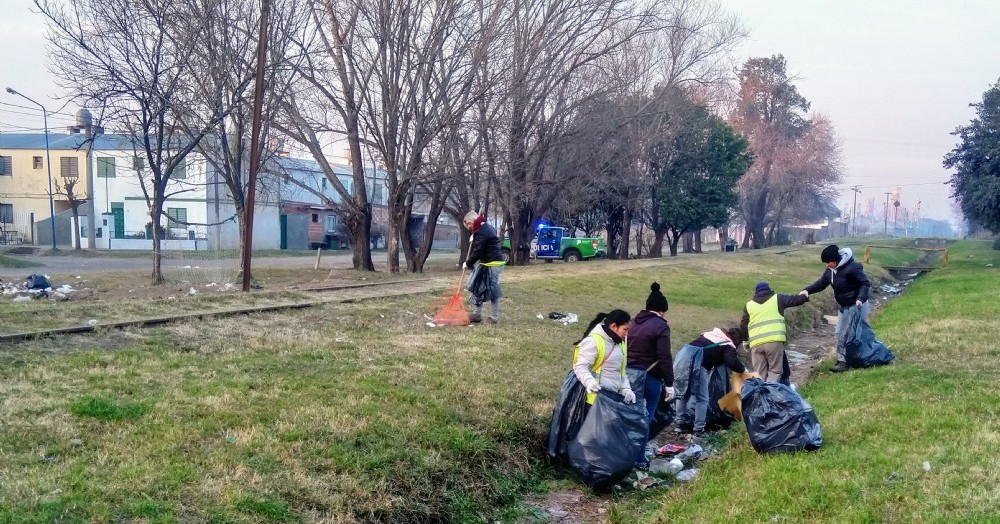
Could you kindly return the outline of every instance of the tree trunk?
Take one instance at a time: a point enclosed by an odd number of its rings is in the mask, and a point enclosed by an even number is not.
[[[669,240],[670,254],[671,257],[677,257],[677,247],[680,240],[681,236],[680,232],[675,231],[670,235],[668,237]]]
[[[662,250],[664,237],[666,232],[664,231],[654,231],[654,241],[649,250],[649,257],[662,258]]]
[[[240,247],[239,251],[240,255],[240,264],[239,271],[237,275],[237,280],[242,282],[243,274],[246,269],[243,265],[244,260],[244,254],[247,247],[245,242],[246,224],[246,215],[243,206],[238,205],[236,211],[236,218],[238,227],[240,242]],[[252,273],[251,275],[251,282],[252,280]]]
[[[623,213],[621,243],[619,259],[628,261],[630,253],[631,226],[632,212],[631,206],[626,206]]]
[[[470,248],[470,239],[471,233],[464,226],[460,226],[458,234],[459,236],[459,255],[458,264],[460,270],[462,265],[465,262]]]
[[[719,242],[721,251],[725,253],[725,246],[728,241],[728,229],[726,225],[718,229]]]
[[[75,226],[74,228],[75,250],[81,250],[79,229],[80,231],[79,217],[78,206],[72,206],[72,214],[74,221]]]
[[[533,212],[527,205],[521,204],[515,219],[512,224],[511,246],[512,252],[512,261],[514,265],[523,265],[527,264],[530,258],[530,245],[532,234],[532,224],[535,217]]]
[[[700,230],[694,233],[694,251],[697,253],[702,253],[702,231]]]
[[[682,248],[684,253],[693,253],[693,232],[687,232],[682,235],[683,241]]]
[[[624,207],[616,207],[608,214],[606,230],[607,232],[607,251],[609,259],[619,259],[619,246],[622,234],[622,227]]]
[[[370,232],[371,222],[371,209],[370,205],[364,211],[352,213],[348,221],[348,228],[350,232],[352,247],[352,261],[355,270],[375,271],[371,256]]]
[[[160,285],[164,282],[161,270],[161,263],[162,259],[160,230],[162,205],[158,203],[154,203],[151,213],[153,258],[152,281],[152,285]],[[154,195],[154,201],[157,200]]]

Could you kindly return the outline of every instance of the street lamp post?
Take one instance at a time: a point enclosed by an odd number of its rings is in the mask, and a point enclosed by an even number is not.
[[[54,197],[51,170],[51,166],[49,145],[47,121],[47,111],[43,105],[8,86],[5,90],[10,94],[18,96],[36,105],[42,109],[43,113],[43,118],[45,138],[46,164],[48,175],[50,214],[50,220],[52,243],[52,249],[56,250],[56,233],[54,219]]]

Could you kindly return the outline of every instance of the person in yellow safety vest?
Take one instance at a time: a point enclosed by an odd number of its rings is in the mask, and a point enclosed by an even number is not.
[[[752,368],[764,381],[788,383],[787,359],[785,353],[785,346],[787,339],[787,331],[784,315],[785,309],[808,303],[808,297],[800,294],[794,295],[787,295],[775,293],[766,281],[756,284],[753,298],[746,303],[741,324],[741,328],[750,348],[751,364]]]
[[[599,313],[589,325],[584,335],[576,344],[573,363],[573,370],[577,378],[587,391],[586,401],[588,406],[593,404],[599,391],[605,389],[622,395],[625,403],[634,403],[636,398],[625,372],[627,357],[627,350],[625,339],[629,328],[630,314],[617,308],[609,313]]]
[[[503,295],[500,286],[500,278],[505,264],[501,248],[501,242],[495,229],[486,221],[486,217],[470,210],[464,217],[463,223],[473,235],[465,265],[471,271],[466,287],[473,295],[473,311],[470,315],[470,322],[477,323],[482,321],[482,309],[485,302],[491,302],[491,311],[486,320],[486,324],[498,324],[500,311],[500,299]]]

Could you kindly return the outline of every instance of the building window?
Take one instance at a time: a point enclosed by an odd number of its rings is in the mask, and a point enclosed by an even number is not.
[[[140,156],[135,156],[133,159],[133,169],[136,171],[142,171],[145,167],[145,159]]]
[[[186,213],[186,208],[167,208],[168,227],[173,228],[179,228],[186,227],[187,218]]]
[[[10,224],[14,222],[13,217],[13,204],[0,204],[0,223]]]
[[[97,177],[102,178],[116,178],[116,163],[114,157],[97,157]]]
[[[325,227],[326,232],[329,233],[335,232],[336,224],[336,215],[327,215],[325,222],[326,222]]]
[[[183,180],[187,178],[186,169],[186,160],[181,159],[176,166],[172,170],[170,178],[176,180]]]
[[[33,156],[32,162],[33,168],[34,169],[42,169],[43,167],[43,157],[39,156]]]
[[[319,215],[316,213],[312,213],[311,216],[311,222],[314,223],[318,223],[319,221]]]
[[[8,176],[12,175],[12,158],[0,156],[0,176]]]
[[[61,176],[67,178],[75,178],[79,177],[79,159],[76,157],[60,157],[60,168]]]

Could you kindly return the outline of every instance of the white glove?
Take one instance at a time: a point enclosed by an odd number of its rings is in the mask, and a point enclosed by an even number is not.
[[[630,389],[626,389],[622,391],[623,399],[626,404],[631,404],[636,402],[636,396],[634,392]]]
[[[600,386],[596,379],[588,378],[584,385],[588,393],[596,393],[600,391]]]
[[[674,388],[672,387],[665,387],[665,391],[664,400],[667,401],[671,400],[674,396]]]

